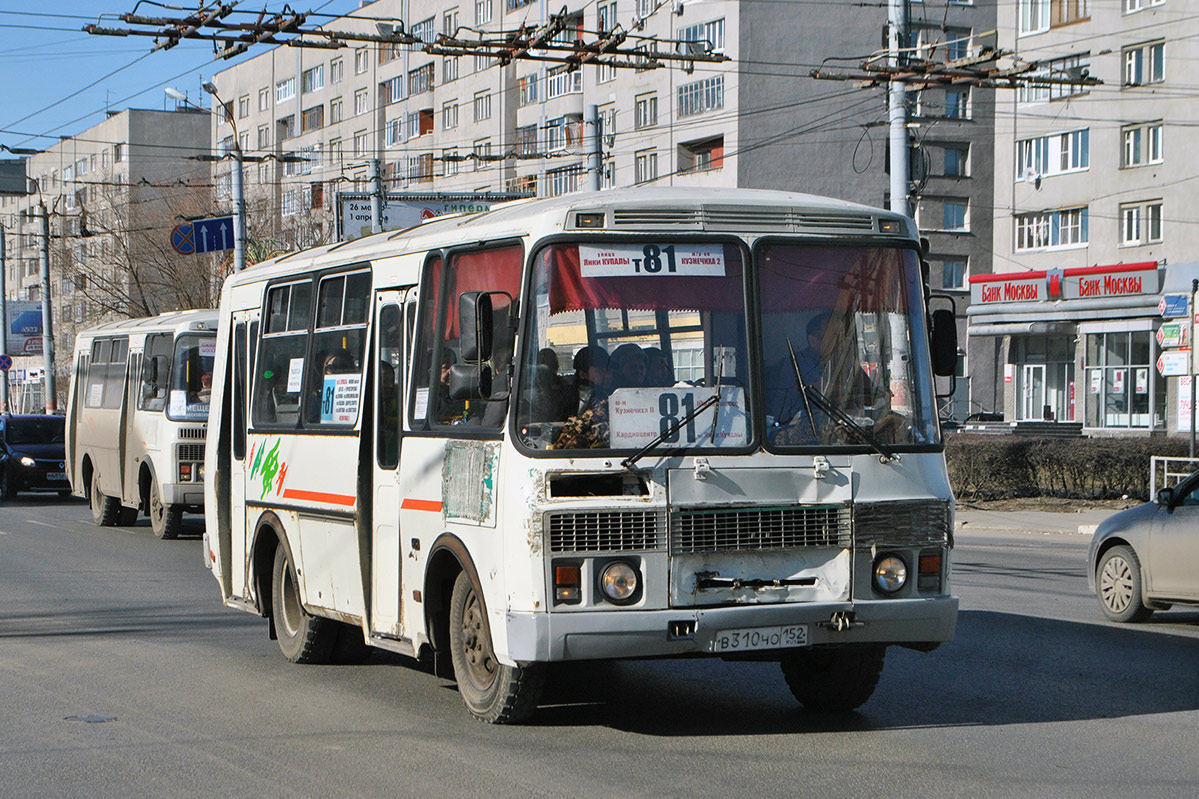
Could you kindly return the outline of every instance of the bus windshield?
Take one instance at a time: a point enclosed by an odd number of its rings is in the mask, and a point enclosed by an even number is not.
[[[208,418],[209,413],[212,376],[216,347],[216,338],[210,335],[183,334],[178,337],[175,344],[170,392],[170,400],[167,411],[169,418],[192,421],[202,421]]]
[[[532,309],[536,320],[523,352],[524,387],[516,405],[520,441],[531,448],[561,450],[597,448],[640,449],[662,436],[662,447],[739,448],[749,444],[750,367],[742,248],[732,243],[691,243],[666,239],[652,243],[555,244],[541,251],[534,263]]]
[[[536,256],[531,288],[533,324],[521,355],[522,389],[516,403],[518,439],[529,448],[550,450],[662,448],[734,448],[750,446],[754,430],[766,430],[766,444],[773,449],[934,444],[937,435],[923,326],[919,263],[913,251],[881,247],[773,242],[760,246],[754,259],[759,297],[749,306],[742,247],[729,243],[695,243],[666,239],[652,243],[554,244]],[[747,307],[757,309],[761,371],[751,360]],[[798,387],[810,389],[807,403]]]

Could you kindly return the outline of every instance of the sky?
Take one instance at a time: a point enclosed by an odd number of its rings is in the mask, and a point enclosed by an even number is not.
[[[61,136],[75,136],[104,119],[106,110],[173,108],[175,101],[167,98],[163,88],[170,87],[185,93],[191,102],[208,106],[208,97],[201,89],[202,81],[237,62],[214,59],[211,42],[186,41],[169,50],[151,53],[155,39],[147,36],[120,37],[91,35],[81,30],[88,23],[108,28],[131,28],[118,15],[137,11],[138,15],[181,17],[196,10],[197,0],[103,0],[0,0],[0,67],[5,75],[0,92],[0,143],[15,148],[45,149]],[[358,8],[358,0],[291,0],[291,9],[338,16]],[[225,0],[248,12],[281,12],[286,4],[278,0]],[[328,23],[330,18],[313,16],[308,25]],[[242,59],[262,52],[268,45],[260,45]]]

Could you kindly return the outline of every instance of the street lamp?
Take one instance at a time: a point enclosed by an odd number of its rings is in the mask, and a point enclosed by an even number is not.
[[[236,124],[230,115],[225,115],[233,128],[233,140],[232,159],[234,163],[232,178],[232,188],[234,199],[233,227],[234,243],[234,271],[242,271],[245,267],[245,209],[243,179],[243,170],[244,160]],[[224,110],[224,105],[213,82],[205,81],[202,85],[203,90],[212,96],[217,104]],[[209,109],[211,113],[217,113]]]

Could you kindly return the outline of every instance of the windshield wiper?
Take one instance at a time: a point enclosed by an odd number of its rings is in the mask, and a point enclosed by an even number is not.
[[[807,386],[802,376],[790,338],[787,342],[797,383],[814,435],[816,431],[812,409],[813,404],[843,429],[853,434],[858,440],[874,449],[880,456],[880,462],[885,463],[899,460],[899,456],[877,440],[869,430],[857,422],[816,388]]]
[[[719,402],[720,397],[718,393],[706,399],[655,438],[636,453],[621,461],[622,468],[632,470],[632,466],[643,457],[651,452],[659,446],[667,439],[697,417],[709,407]]]

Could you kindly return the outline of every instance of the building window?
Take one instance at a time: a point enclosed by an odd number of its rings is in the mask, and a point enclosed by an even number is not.
[[[552,99],[572,93],[578,93],[582,91],[582,70],[568,71],[565,67],[550,69],[547,78],[547,99]]]
[[[442,20],[442,33],[448,37],[456,37],[459,25],[459,10],[455,8],[443,13]]]
[[[269,125],[260,125],[257,130],[257,150],[265,150],[269,148],[270,144],[270,129]]]
[[[340,83],[343,79],[344,71],[344,61],[340,58],[330,61],[330,81],[334,84]]]
[[[431,182],[433,179],[433,155],[429,153],[408,158],[409,179],[415,182]]]
[[[265,111],[269,110],[271,105],[270,100],[270,89],[264,87],[259,90],[258,95],[258,111]]]
[[[617,23],[616,12],[617,4],[615,0],[611,0],[611,2],[602,2],[597,5],[597,30],[601,33],[605,33],[614,29]]]
[[[1084,358],[1085,380],[1086,427],[1103,428],[1148,428],[1161,425],[1166,400],[1164,383],[1158,376],[1153,360],[1152,330],[1086,333]],[[1151,387],[1158,407],[1155,414],[1150,412],[1150,396]],[[1159,419],[1154,425],[1152,415],[1157,415]]]
[[[946,145],[944,149],[943,174],[950,177],[968,177],[968,156],[969,152],[968,145]]]
[[[942,222],[941,229],[951,231],[967,231],[967,216],[968,200],[962,199],[960,200],[945,200],[942,204]]]
[[[519,80],[519,89],[518,102],[521,107],[538,101],[538,77],[536,73],[532,73],[521,77]]]
[[[409,95],[416,95],[433,90],[435,64],[431,62],[423,66],[409,72]]]
[[[367,71],[369,63],[368,49],[363,47],[356,49],[354,53],[355,65],[355,74],[359,75],[363,74]]]
[[[635,183],[642,183],[649,182],[657,179],[658,175],[658,157],[656,151],[650,150],[637,152],[635,155]]]
[[[536,125],[527,125],[529,126],[518,127],[516,131],[516,150],[518,156],[533,156],[537,153],[538,131]]]
[[[1051,0],[1051,26],[1057,26],[1069,24],[1090,18],[1089,0]]]
[[[1124,76],[1123,81],[1125,86],[1136,86],[1164,82],[1164,42],[1143,44],[1123,50],[1124,62]]]
[[[1127,14],[1135,13],[1151,6],[1163,5],[1166,0],[1123,0],[1123,11]]]
[[[362,157],[368,154],[368,134],[366,130],[362,130],[354,133],[353,137],[354,157]]]
[[[1121,227],[1121,246],[1134,246],[1158,242],[1162,241],[1162,203],[1160,199],[1147,202],[1121,205],[1120,209]]]
[[[276,104],[284,102],[295,97],[295,80],[293,77],[277,82],[275,88],[275,98]]]
[[[548,196],[554,197],[578,191],[582,188],[583,167],[578,165],[547,170]]]
[[[384,102],[387,104],[395,103],[405,99],[405,93],[406,84],[403,75],[398,75],[382,83]]]
[[[1050,0],[1019,0],[1019,35],[1027,35],[1040,33],[1049,30],[1050,12]]]
[[[493,17],[493,0],[476,0],[475,5],[475,24],[479,25],[491,22]]]
[[[1088,243],[1088,209],[1083,207],[1015,215],[1016,250],[1048,249],[1071,247]]]
[[[482,139],[474,142],[473,146],[474,162],[474,170],[479,171],[484,168],[483,163],[490,159],[491,151],[491,144],[489,139]]]
[[[456,149],[448,149],[443,151],[441,158],[443,165],[443,176],[450,177],[457,175],[459,171],[459,163],[463,158]]]
[[[1121,166],[1127,168],[1162,162],[1163,158],[1162,143],[1162,123],[1159,121],[1123,127],[1121,131],[1122,141],[1122,155]]]
[[[443,84],[451,82],[455,80],[459,77],[459,57],[445,57],[442,62],[443,66]]]
[[[343,102],[341,98],[330,101],[330,124],[336,124],[342,121],[343,117]]]
[[[1055,134],[1017,141],[1016,181],[1035,182],[1043,177],[1089,169],[1089,128],[1060,134]]]
[[[458,124],[459,113],[457,100],[453,100],[442,104],[442,112],[443,129],[448,130],[456,128]]]
[[[725,45],[725,20],[723,18],[716,20],[683,27],[677,38],[683,43],[689,43],[693,42],[706,44],[704,49],[708,52],[723,52]]]
[[[685,117],[723,108],[723,76],[717,76],[682,85],[678,89],[678,117]]]
[[[343,155],[343,143],[341,139],[334,139],[329,141],[328,148],[329,160],[331,164],[337,164],[341,162]]]
[[[409,32],[424,43],[429,44],[433,43],[436,37],[436,17],[431,17],[411,25]],[[409,49],[418,50],[422,49],[421,45],[412,45]]]
[[[657,109],[657,96],[653,93],[636,96],[635,104],[635,129],[639,130],[651,127],[656,126],[658,114]]]
[[[355,92],[354,99],[354,112],[356,116],[367,113],[369,109],[369,91],[365,89]]]
[[[942,288],[950,290],[962,290],[965,286],[965,281],[967,262],[966,260],[942,260]]]
[[[384,129],[384,141],[386,147],[394,147],[404,142],[404,124],[403,119],[394,119],[386,122]]]
[[[243,119],[249,116],[250,110],[250,98],[248,94],[239,97],[237,102],[238,110],[238,118]]]
[[[318,105],[303,111],[301,120],[302,132],[307,132],[320,129],[324,126],[324,105]]]
[[[699,141],[682,143],[678,149],[678,168],[680,172],[695,172],[721,169],[723,165],[724,147],[724,136],[720,136]]]
[[[276,124],[277,130],[277,140],[281,141],[296,136],[296,121],[294,115],[290,115],[281,119],[277,120]]]
[[[485,121],[491,118],[491,93],[487,91],[475,93],[473,100],[473,118],[475,122]]]
[[[324,65],[322,64],[303,71],[302,76],[302,92],[308,93],[323,89],[325,84],[324,77]]]
[[[951,119],[969,119],[969,91],[966,87],[961,89],[948,89],[945,93],[945,117]]]

